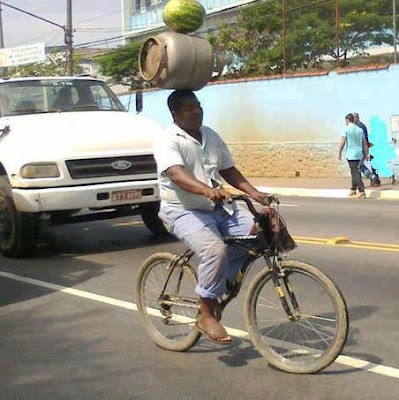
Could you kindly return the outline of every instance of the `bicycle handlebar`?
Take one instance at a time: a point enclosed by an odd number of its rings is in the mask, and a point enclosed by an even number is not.
[[[238,201],[244,201],[250,211],[254,216],[258,216],[259,212],[255,209],[254,205],[252,202],[251,198],[245,195],[240,194],[238,195],[234,195],[232,196],[233,200]],[[268,195],[265,200],[265,201],[263,205],[265,206],[269,206],[273,204],[279,204],[279,199],[276,197],[272,195]]]

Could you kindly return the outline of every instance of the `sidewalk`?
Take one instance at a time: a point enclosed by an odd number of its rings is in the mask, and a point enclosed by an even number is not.
[[[260,190],[263,191],[280,195],[291,196],[323,197],[336,198],[348,198],[350,189],[350,177],[340,178],[266,178],[248,177],[249,181]],[[399,199],[399,181],[392,185],[391,178],[381,178],[381,187],[370,187],[370,183],[368,179],[363,179],[365,186],[367,198],[378,199]]]

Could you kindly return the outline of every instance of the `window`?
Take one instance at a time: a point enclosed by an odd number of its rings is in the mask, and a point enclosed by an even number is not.
[[[74,79],[65,80],[61,79],[54,79],[42,80],[38,79],[36,80],[24,80],[11,82],[7,82],[0,84],[0,116],[10,116],[43,113],[57,112],[84,111],[126,111],[119,100],[104,82],[94,80]]]

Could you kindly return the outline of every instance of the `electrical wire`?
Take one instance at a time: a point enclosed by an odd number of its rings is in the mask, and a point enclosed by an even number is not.
[[[303,9],[334,1],[332,0],[320,0],[315,2],[304,5],[286,9],[287,14],[291,12]],[[256,21],[264,19],[270,17],[282,14],[282,10],[278,12],[272,13],[266,15],[262,15],[256,18],[252,18],[251,21]],[[200,30],[199,33],[207,33],[219,30],[222,28],[218,27],[212,27],[214,28],[209,28],[204,30]],[[230,28],[230,26],[234,26],[239,24],[241,22],[237,21],[231,21],[227,24]]]

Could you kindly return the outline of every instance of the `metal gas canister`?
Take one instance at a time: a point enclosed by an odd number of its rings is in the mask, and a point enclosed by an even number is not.
[[[159,88],[170,89],[181,89],[198,90],[204,87],[211,79],[217,63],[217,57],[211,44],[206,39],[196,36],[172,32],[165,32],[147,39],[141,48],[139,56],[139,71],[144,80]]]

